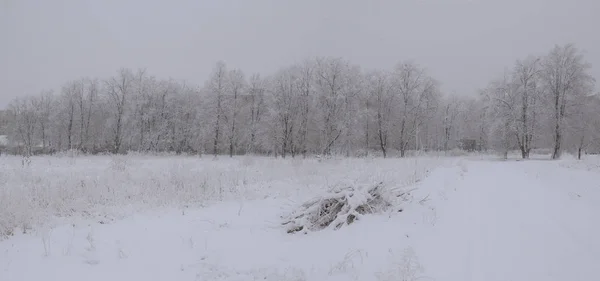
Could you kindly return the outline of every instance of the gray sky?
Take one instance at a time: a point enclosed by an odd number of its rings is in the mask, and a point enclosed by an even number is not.
[[[115,73],[119,67],[146,67],[150,73],[162,78],[174,78],[202,85],[217,60],[223,59],[230,68],[241,68],[248,75],[253,72],[269,74],[281,67],[312,56],[340,56],[360,65],[365,69],[390,68],[400,60],[411,59],[425,67],[441,82],[443,91],[464,94],[473,94],[517,59],[532,54],[544,54],[556,44],[574,43],[587,52],[586,58],[594,66],[593,75],[600,80],[600,33],[596,30],[600,25],[600,4],[598,0],[378,0],[362,1],[304,0],[300,1],[268,0],[102,0],[0,0],[0,107],[4,107],[13,97],[36,94],[45,89],[59,90],[61,83],[84,76],[105,78]]]

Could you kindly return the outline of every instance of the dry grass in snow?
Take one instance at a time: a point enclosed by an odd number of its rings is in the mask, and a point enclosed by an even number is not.
[[[58,218],[67,219],[80,217],[93,218],[101,223],[110,222],[113,218],[131,214],[144,209],[159,207],[181,207],[206,204],[213,201],[262,199],[268,197],[304,200],[342,181],[358,185],[366,183],[382,182],[390,186],[405,186],[415,182],[434,167],[446,161],[439,158],[375,159],[371,158],[351,159],[277,159],[262,157],[221,157],[215,161],[212,157],[170,156],[166,157],[132,155],[126,156],[48,156],[32,157],[30,163],[24,163],[20,157],[0,156],[0,236],[10,236],[16,231],[25,232],[42,223],[53,223]]]

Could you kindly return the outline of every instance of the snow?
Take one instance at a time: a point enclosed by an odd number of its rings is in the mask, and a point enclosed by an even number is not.
[[[556,162],[539,160],[518,162],[509,161],[501,162],[472,161],[455,194],[437,209],[438,221],[435,232],[423,239],[426,244],[416,250],[421,254],[425,264],[442,265],[429,268],[437,280],[600,280],[597,266],[600,262],[600,228],[597,223],[600,219],[600,182],[597,174],[579,172],[563,168]]]
[[[89,197],[77,203],[97,212],[96,216],[86,216],[75,211],[71,216],[59,218],[46,217],[50,222],[31,220],[32,228],[26,234],[16,233],[0,242],[0,280],[276,280],[590,280],[600,280],[596,267],[600,262],[600,170],[591,165],[585,169],[574,159],[560,160],[500,161],[484,157],[437,158],[300,160],[259,158],[210,159],[189,157],[150,157],[136,156],[116,160],[106,157],[80,157],[76,159],[43,157],[33,159],[31,167],[17,167],[15,158],[1,158],[5,163],[1,181],[3,190],[21,180],[27,183],[30,191],[41,187],[23,175],[35,175],[48,180],[48,198],[60,198],[61,194],[76,187],[59,188],[53,182],[76,183],[87,177],[95,177],[102,190],[111,182],[128,192],[118,193],[107,203],[96,200],[100,195],[90,193],[93,189],[78,190]],[[410,190],[413,200],[404,204],[402,212],[363,216],[361,220],[338,230],[327,229],[306,234],[286,234],[280,218],[303,202],[339,182],[351,183],[380,181]],[[194,190],[188,180],[207,179],[207,190],[217,189],[220,180],[226,193],[211,192],[191,199],[202,201],[203,207],[180,198]],[[157,182],[185,181],[183,188],[163,190],[147,178],[151,174]],[[121,216],[112,221],[100,223],[97,216],[112,209],[119,205]],[[34,210],[31,214],[39,215],[54,208],[28,203]],[[18,210],[13,203],[9,209],[1,205],[3,215]],[[159,205],[160,198],[169,192],[182,192],[169,197]],[[588,157],[585,163],[600,163],[599,159]],[[120,160],[122,165],[117,170],[109,167]],[[141,188],[144,184],[150,185],[147,192]],[[76,204],[64,199],[63,204]],[[19,193],[3,191],[11,196]]]

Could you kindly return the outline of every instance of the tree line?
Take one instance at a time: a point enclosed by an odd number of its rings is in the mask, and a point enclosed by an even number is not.
[[[225,155],[254,154],[281,156],[332,155],[359,156],[372,153],[405,157],[409,151],[447,151],[456,148],[499,151],[520,150],[523,158],[528,158],[532,149],[549,149],[553,158],[558,158],[564,149],[582,152],[599,144],[600,128],[600,98],[595,94],[595,80],[589,73],[591,66],[585,61],[583,53],[573,45],[556,46],[543,56],[531,56],[515,62],[514,67],[492,82],[475,97],[442,94],[439,83],[425,68],[412,61],[399,62],[392,70],[365,71],[343,58],[321,57],[306,60],[284,68],[269,76],[254,74],[247,76],[241,69],[229,69],[224,62],[217,62],[210,76],[202,87],[170,79],[159,79],[143,70],[120,69],[114,76],[105,79],[81,78],[65,83],[58,92],[44,91],[38,95],[18,98],[12,101],[4,113],[4,131],[11,143],[12,152],[27,155],[76,149],[87,153],[164,152]]]

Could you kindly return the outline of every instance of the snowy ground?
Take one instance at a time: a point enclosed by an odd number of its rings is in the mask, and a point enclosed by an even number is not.
[[[185,157],[126,157],[34,158],[29,166],[21,166],[19,158],[3,157],[0,178],[0,219],[7,225],[21,227],[0,242],[0,280],[307,280],[587,280],[600,280],[597,266],[600,262],[600,159],[591,157],[582,162],[567,160],[498,161],[490,157],[448,158],[301,160],[257,158],[212,159]],[[337,182],[366,183],[377,181],[414,190],[402,212],[369,216],[343,229],[290,235],[279,225],[281,215]]]

